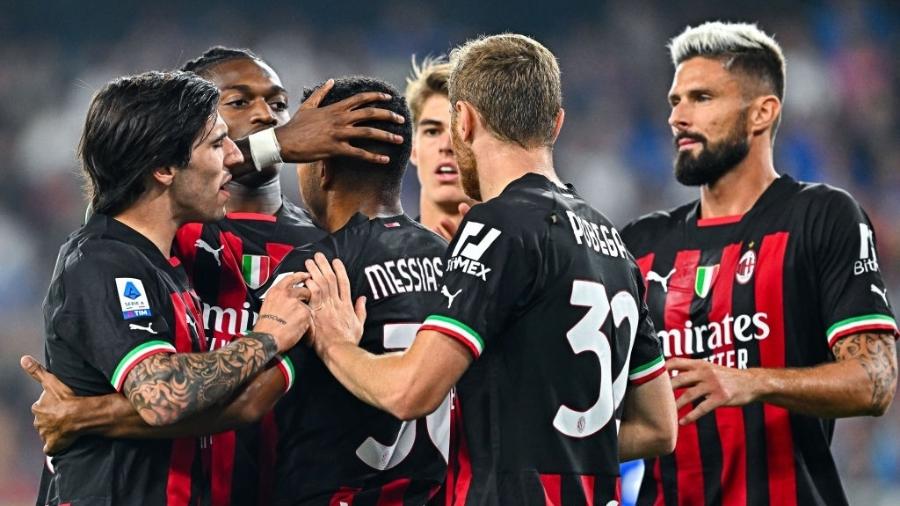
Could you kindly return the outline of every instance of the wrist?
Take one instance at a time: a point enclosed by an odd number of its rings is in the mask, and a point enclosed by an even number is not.
[[[252,339],[261,343],[268,361],[275,357],[280,352],[286,350],[281,350],[280,341],[276,339],[274,334],[260,330],[258,324],[256,328],[242,337],[245,339]]]
[[[763,402],[767,402],[773,391],[772,382],[772,377],[767,370],[760,368],[750,368],[745,370],[747,377],[747,381],[749,385],[750,402],[758,401]]]

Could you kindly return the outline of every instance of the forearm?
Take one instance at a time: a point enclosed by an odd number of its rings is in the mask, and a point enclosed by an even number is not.
[[[209,408],[229,398],[246,381],[265,367],[277,352],[275,339],[269,334],[251,333],[214,352],[188,354],[156,355],[143,360],[127,375],[124,390],[129,400],[143,420],[154,426],[171,425]]]
[[[626,393],[621,423],[619,429],[618,439],[619,459],[623,461],[652,457],[671,453],[674,449],[677,437],[677,413],[669,375],[664,373],[641,385],[630,386]]]
[[[407,413],[402,411],[404,393],[411,386],[403,368],[403,355],[398,353],[374,355],[351,343],[339,343],[327,347],[321,355],[322,360],[338,381],[355,396],[364,402],[401,418]]]
[[[822,418],[834,418],[869,415],[875,415],[883,413],[878,404],[873,401],[873,385],[864,367],[855,360],[827,364],[809,368],[785,369],[751,369],[752,377],[748,380],[759,386],[758,400],[783,407],[791,411]]]
[[[622,420],[619,430],[618,441],[619,461],[624,462],[632,460],[654,457],[665,453],[658,450],[660,437],[659,436],[658,427],[640,420]]]

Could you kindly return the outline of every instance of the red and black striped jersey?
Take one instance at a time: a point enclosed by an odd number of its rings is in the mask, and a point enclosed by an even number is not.
[[[338,382],[310,347],[300,344],[288,353],[297,373],[296,386],[280,400],[275,409],[279,432],[275,504],[339,506],[343,504],[357,506],[422,505],[433,495],[444,479],[449,451],[450,396],[433,413],[420,419],[404,422],[357,399]],[[339,258],[345,263],[354,297],[367,296],[367,317],[360,346],[376,355],[405,349],[412,344],[418,329],[430,309],[441,300],[440,285],[446,241],[404,215],[370,220],[357,213],[343,228],[317,243],[299,248],[285,257],[272,284],[284,273],[306,270],[304,262],[319,251],[331,258]]]
[[[44,307],[46,362],[50,371],[81,397],[121,392],[128,373],[144,359],[157,353],[200,352],[208,348],[200,321],[199,303],[177,258],[167,259],[149,239],[118,221],[102,214],[95,214],[82,228],[75,232],[61,248]],[[209,497],[208,480],[210,461],[208,438],[188,438],[169,440],[136,440],[81,436],[68,449],[48,459],[37,504],[59,505],[64,504],[183,505],[205,504]]]
[[[809,367],[835,360],[831,348],[840,338],[866,331],[896,332],[897,328],[879,269],[872,226],[862,209],[846,192],[825,185],[800,183],[783,175],[771,184],[748,213],[734,218],[699,219],[699,202],[640,218],[623,230],[623,238],[641,266],[647,285],[647,301],[666,356],[696,358],[735,368]],[[835,421],[793,413],[774,405],[754,402],[743,407],[721,407],[692,424],[680,427],[674,454],[646,461],[638,505],[681,505],[834,505],[847,503],[829,447]],[[681,417],[693,408],[689,405],[680,411]]]
[[[473,207],[465,217],[446,254],[442,302],[431,311],[422,328],[439,331],[467,347],[475,360],[457,383],[462,427],[452,467],[452,505],[606,504],[618,499],[618,422],[629,383],[647,382],[665,371],[659,343],[643,301],[643,283],[637,266],[609,221],[580,198],[571,187],[561,188],[541,175],[528,174],[510,183],[498,197]]]
[[[305,210],[285,200],[281,208],[275,215],[251,213],[230,213],[222,220],[210,223],[191,223],[179,228],[174,247],[175,253],[183,262],[202,304],[202,321],[210,340],[210,349],[218,349],[253,327],[258,315],[252,307],[251,291],[265,283],[283,257],[295,247],[322,238],[327,234],[315,226]],[[241,429],[212,436],[212,506],[245,505],[270,505],[273,485],[277,436],[274,418],[271,412],[258,423]],[[285,362],[279,362],[278,366],[286,376],[289,389],[293,373]]]

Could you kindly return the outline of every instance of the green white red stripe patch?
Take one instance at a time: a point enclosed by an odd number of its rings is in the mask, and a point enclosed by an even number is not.
[[[419,330],[434,330],[445,334],[458,340],[467,347],[476,359],[480,356],[484,347],[484,342],[480,335],[473,329],[463,323],[448,317],[437,315],[430,315],[423,323]]]
[[[836,341],[843,337],[864,331],[881,330],[892,331],[896,337],[898,334],[898,328],[894,318],[885,315],[877,314],[870,314],[846,319],[833,324],[826,332],[829,347],[834,345]]]
[[[144,342],[133,349],[123,357],[114,371],[110,381],[112,385],[117,391],[121,391],[124,381],[128,374],[139,362],[152,355],[159,353],[176,353],[175,346],[166,341],[158,340]]]
[[[643,365],[633,368],[629,372],[629,380],[635,384],[641,384],[647,382],[663,373],[665,370],[665,362],[664,358],[661,354],[659,357]]]
[[[268,279],[270,275],[270,257],[263,255],[248,255],[244,254],[242,260],[242,273],[247,286],[252,289],[256,289],[263,285]]]
[[[284,391],[285,393],[289,391],[293,385],[295,380],[295,368],[290,358],[286,355],[278,355],[275,357],[276,363],[276,367],[280,370],[284,377],[285,381],[285,386]]]

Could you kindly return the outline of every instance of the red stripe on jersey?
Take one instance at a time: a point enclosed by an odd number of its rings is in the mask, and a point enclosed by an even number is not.
[[[293,250],[294,246],[288,244],[276,243],[267,243],[266,246],[267,255],[271,258],[272,262],[270,269],[273,272],[281,262],[285,256]]]
[[[188,274],[192,274],[197,251],[196,242],[201,237],[203,225],[200,223],[188,223],[179,228],[176,234],[173,246],[175,255],[179,257],[182,261]]]
[[[661,468],[661,461],[659,457],[654,460],[653,473],[654,479],[657,486],[656,497],[653,506],[664,506],[664,495],[662,483]]]
[[[594,498],[595,476],[591,475],[584,475],[580,477],[581,484],[584,494],[586,506],[594,506]],[[621,497],[620,488],[621,480],[617,478],[617,497]]]
[[[641,385],[650,381],[656,378],[661,375],[667,371],[665,367],[661,367],[661,368],[654,372],[648,375],[635,380],[631,380],[629,384],[636,386]]]
[[[640,270],[643,277],[646,278],[648,272],[651,270],[653,262],[655,258],[655,253],[650,253],[636,260],[636,262]],[[647,285],[646,280],[645,282],[645,288]]]
[[[225,246],[222,256],[222,270],[219,281],[218,304],[221,308],[226,309],[230,308],[234,310],[233,321],[226,320],[224,313],[221,319],[221,330],[213,329],[212,337],[223,342],[230,342],[241,334],[241,320],[244,314],[243,305],[247,297],[247,288],[243,278],[242,269],[243,249],[243,240],[235,234],[228,232],[220,232],[220,243]],[[252,317],[247,310],[248,328],[252,328]]]
[[[723,463],[721,472],[722,506],[742,506],[746,504],[747,497],[746,452],[745,425],[742,407],[721,407],[714,411],[722,452]],[[722,322],[728,314],[732,313],[732,298],[734,282],[742,244],[733,244],[724,248],[721,257],[718,277],[713,288],[711,308],[709,314],[709,322]],[[718,351],[727,352],[735,349],[734,343],[725,343]]]
[[[900,335],[896,330],[896,327],[890,324],[872,324],[853,328],[842,332],[836,333],[831,339],[828,344],[829,348],[832,348],[836,342],[843,338],[848,336],[865,332],[878,331],[878,332],[887,331],[893,334],[896,340]]]
[[[674,454],[676,467],[678,498],[680,504],[704,504],[703,472],[696,423],[679,426],[678,440]],[[673,274],[668,286],[664,313],[665,329],[684,329],[689,317],[690,307],[694,293],[693,287],[695,274],[700,258],[700,250],[685,250],[677,252],[673,266],[676,270]],[[685,416],[694,408],[690,403],[679,410],[679,419]],[[677,349],[672,342],[671,356],[683,355],[685,350]],[[679,389],[674,392],[677,399],[685,389]],[[677,348],[682,348],[680,342]]]
[[[172,441],[172,446],[166,491],[167,497],[167,506],[187,506],[191,498],[192,468],[196,444],[196,438],[180,438]]]
[[[329,501],[329,506],[352,506],[355,496],[362,489],[354,488],[354,489],[343,487],[333,495]]]
[[[786,359],[783,295],[783,274],[785,253],[790,233],[780,232],[764,237],[760,248],[757,266],[755,289],[756,311],[768,314],[770,333],[766,339],[759,341],[760,357],[760,366],[770,368],[785,368]],[[795,505],[797,501],[797,490],[793,443],[789,413],[786,409],[769,404],[763,404],[764,412],[769,492],[770,499],[784,505]]]
[[[540,474],[539,477],[544,490],[545,502],[546,506],[562,506],[561,493],[561,478],[559,474]]]
[[[225,218],[235,220],[246,220],[261,221],[276,222],[277,218],[275,215],[247,212],[235,212],[231,213],[226,213]]]
[[[278,431],[275,419],[274,412],[269,412],[264,416],[260,422],[260,432],[261,442],[259,450],[259,479],[258,504],[262,506],[267,505],[272,503],[272,492],[274,489],[274,478],[277,453],[277,447]]]
[[[441,333],[453,339],[466,347],[472,355],[473,359],[477,359],[480,355],[478,350],[470,341],[460,334],[452,331],[443,327],[427,324],[422,324],[418,331],[429,330]]]
[[[404,502],[404,494],[411,481],[409,478],[402,478],[388,483],[381,487],[379,497],[376,506],[403,506]]]
[[[212,506],[229,506],[231,499],[233,474],[235,461],[234,456],[236,444],[236,435],[234,431],[225,432],[211,436],[212,464],[211,502]]]
[[[462,506],[466,504],[468,493],[472,478],[472,470],[463,421],[463,415],[460,409],[461,404],[457,404],[456,407],[458,411],[457,425],[458,431],[458,450],[456,454],[457,472],[457,480],[454,490],[447,492],[452,494],[453,498],[453,504],[456,506]]]

